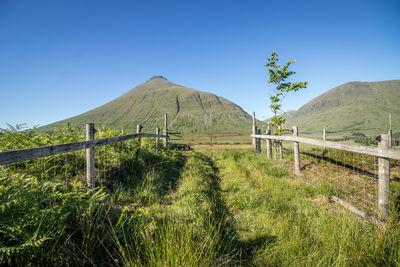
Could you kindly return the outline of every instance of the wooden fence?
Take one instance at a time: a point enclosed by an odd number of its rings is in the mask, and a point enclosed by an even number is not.
[[[147,137],[156,138],[156,152],[159,152],[159,140],[160,138],[164,139],[164,144],[167,148],[169,140],[167,125],[167,117],[165,114],[164,130],[164,134],[160,136],[158,126],[156,129],[156,134],[146,133],[141,132],[142,127],[138,124],[137,129],[137,133],[126,135],[100,139],[94,139],[95,133],[96,131],[93,123],[86,124],[86,141],[70,143],[48,146],[2,152],[0,152],[0,166],[8,164],[22,162],[45,157],[72,152],[85,149],[86,151],[86,184],[88,189],[93,189],[95,186],[94,182],[95,180],[95,159],[94,148],[97,147],[135,139],[139,140],[139,147],[141,137]],[[136,156],[137,158],[139,156],[140,150],[138,150]]]
[[[209,152],[225,150],[240,150],[247,149],[251,147],[251,138],[248,137],[251,132],[199,132],[195,133],[175,132],[177,133],[172,132],[170,133],[171,139],[171,147],[174,148],[174,147],[181,150],[192,151],[205,151]]]
[[[390,160],[400,160],[400,150],[391,148],[390,134],[382,134],[377,137],[378,143],[377,147],[346,143],[329,141],[326,140],[326,130],[323,131],[323,139],[306,138],[298,136],[298,129],[295,125],[292,130],[293,136],[279,136],[271,135],[271,130],[269,127],[263,135],[256,125],[255,115],[253,112],[253,121],[252,134],[246,133],[172,133],[170,138],[170,134],[168,130],[167,115],[164,116],[164,127],[162,136],[158,127],[156,129],[155,134],[141,132],[142,127],[138,124],[137,133],[121,136],[99,139],[94,139],[95,133],[94,124],[86,124],[86,141],[63,144],[19,150],[0,152],[0,166],[15,163],[24,162],[36,159],[82,150],[86,150],[85,161],[85,182],[88,189],[95,188],[95,157],[94,148],[125,141],[133,139],[137,139],[140,148],[140,138],[145,137],[156,138],[156,145],[155,149],[158,153],[160,144],[159,141],[160,138],[164,140],[164,146],[168,147],[169,140],[178,141],[175,144],[187,145],[190,149],[201,150],[224,150],[247,149],[252,145],[256,151],[261,151],[261,140],[265,141],[266,156],[271,159],[283,158],[283,151],[293,151],[293,167],[295,175],[303,175],[300,156],[308,154],[300,151],[300,144],[321,147],[325,150],[332,149],[372,156],[377,158],[377,165],[378,171],[376,175],[370,174],[379,183],[375,186],[377,189],[377,208],[379,217],[382,219],[388,218],[389,214],[391,173],[390,172]],[[292,149],[282,146],[283,142],[292,143]],[[273,147],[276,147],[278,153],[273,153]],[[139,156],[140,150],[136,150],[136,158]],[[337,198],[338,203],[345,203]],[[362,211],[357,211],[358,214],[363,215]],[[354,165],[352,169],[356,169]],[[398,187],[400,190],[400,183]]]
[[[360,145],[356,144],[338,142],[326,141],[326,130],[323,131],[323,140],[300,137],[298,135],[298,126],[293,126],[292,130],[293,136],[280,136],[272,135],[269,127],[263,135],[255,124],[255,115],[253,112],[253,133],[251,136],[253,139],[253,148],[257,151],[261,151],[261,140],[264,140],[266,144],[266,152],[267,158],[272,159],[272,140],[276,140],[276,146],[279,153],[275,153],[275,159],[277,158],[277,154],[282,158],[282,142],[284,141],[292,143],[293,159],[293,166],[294,174],[302,176],[300,161],[300,154],[299,144],[307,144],[315,146],[322,147],[324,150],[329,148],[337,150],[347,151],[377,157],[378,167],[377,203],[378,215],[380,219],[386,219],[389,215],[389,211],[390,179],[390,159],[395,160],[400,160],[400,150],[391,148],[391,140],[388,134],[382,134],[376,137],[378,143],[378,147]],[[362,211],[352,207],[338,198],[333,198],[338,202],[348,207],[355,211],[360,215],[366,217],[367,215]]]

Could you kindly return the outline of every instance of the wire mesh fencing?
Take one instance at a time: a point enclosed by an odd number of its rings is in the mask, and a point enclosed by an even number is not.
[[[400,133],[399,136],[395,135],[397,136],[392,136],[391,139],[391,143],[392,147],[399,148],[400,148]]]
[[[13,150],[13,145],[9,150],[0,152],[0,179],[17,179],[21,181],[26,179],[30,179],[36,183],[51,183],[57,186],[63,186],[68,189],[81,190],[92,189],[95,187],[111,187],[117,183],[126,182],[135,174],[138,160],[141,148],[150,150],[159,151],[161,142],[156,142],[156,139],[166,138],[168,136],[143,133],[132,134],[128,135],[116,136],[117,132],[107,132],[103,131],[98,134],[99,139],[66,143]],[[72,141],[83,137],[77,134]],[[88,150],[94,151],[92,154],[87,154]]]
[[[0,166],[1,178],[18,177],[24,179],[34,178],[39,182],[50,182],[63,184],[67,187],[80,188],[84,189],[86,186],[86,174],[87,168],[86,153],[85,149],[76,151],[19,162],[7,164]],[[133,173],[134,162],[137,156],[137,152],[139,148],[137,139],[101,146],[94,148],[94,158],[95,186],[106,186],[113,183],[125,180]]]
[[[378,174],[377,157],[365,155],[360,153],[344,151],[336,149],[318,147],[307,144],[300,144],[301,162],[301,169],[305,179],[314,184],[324,184],[331,193],[368,213],[373,214],[377,212],[378,196]]]
[[[243,150],[250,149],[252,146],[251,138],[249,136],[250,133],[232,132],[200,132],[198,133],[170,133],[171,137],[171,142],[170,144],[171,148],[176,148],[181,150],[192,151],[198,151],[209,152],[225,150]]]
[[[311,184],[318,185],[330,195],[334,196],[367,214],[382,216],[382,206],[387,200],[381,200],[387,197],[390,211],[399,207],[400,199],[400,152],[393,146],[384,148],[376,146],[382,140],[374,136],[374,143],[371,137],[365,136],[359,136],[355,139],[344,138],[334,142],[324,142],[320,140],[309,138],[301,138],[285,132],[283,136],[259,136],[265,140],[268,148],[267,141],[272,144],[270,159],[285,159],[288,168],[292,169],[296,173],[295,154],[295,142],[299,147],[299,162],[301,177]],[[392,139],[392,143],[396,141]],[[387,150],[389,154],[385,154]]]

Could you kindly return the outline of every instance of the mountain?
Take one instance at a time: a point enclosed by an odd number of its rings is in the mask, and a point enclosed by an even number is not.
[[[361,132],[365,134],[375,134],[386,133],[389,125],[389,114],[392,114],[392,124],[393,132],[400,131],[400,80],[388,80],[390,81],[372,82],[350,82],[334,88],[315,98],[303,106],[298,110],[290,113],[287,119],[286,126],[291,128],[294,125],[298,125],[300,131],[319,132],[324,128],[331,132],[343,132],[341,133]]]
[[[281,114],[282,118],[283,117],[287,120],[293,117],[296,113],[296,111],[294,110],[291,110],[287,111]]]
[[[45,131],[53,128],[66,126],[68,123],[72,126],[83,126],[85,123],[92,122],[98,125],[103,124],[109,127],[116,128],[124,127],[127,131],[136,131],[136,124],[141,124],[146,132],[154,132],[156,127],[163,127],[164,113],[168,114],[168,128],[172,131],[242,131],[251,132],[251,117],[242,108],[226,99],[213,94],[196,90],[172,83],[162,76],[154,76],[145,83],[134,88],[123,95],[101,106],[80,115],[50,124],[39,128],[40,131]]]

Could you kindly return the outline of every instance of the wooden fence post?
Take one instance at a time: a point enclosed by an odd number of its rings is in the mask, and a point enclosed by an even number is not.
[[[165,139],[164,137],[164,147],[166,148],[168,147],[168,129],[167,118],[167,114],[164,114],[164,125],[163,134],[167,136]]]
[[[322,137],[323,137],[323,141],[326,141],[326,130],[327,129],[323,128],[323,132]]]
[[[279,148],[280,160],[284,159],[283,158],[282,143],[284,141],[280,140],[282,141],[279,141]]]
[[[144,128],[140,125],[137,125],[136,133],[141,133],[141,129]],[[141,137],[138,138],[139,143],[139,145],[141,141]]]
[[[389,200],[390,180],[389,182],[390,176],[390,160],[387,158],[378,157],[378,161],[379,171],[378,169],[379,177],[378,202],[378,211],[380,219],[385,219],[389,217]],[[382,134],[377,138],[379,142],[378,147],[382,149],[389,149],[389,140],[387,134]]]
[[[252,134],[255,135],[256,133],[256,125],[255,112],[253,112],[252,121]],[[252,141],[253,147],[256,152],[257,150],[256,138],[254,137],[253,136]]]
[[[268,159],[272,159],[272,152],[271,139],[266,139],[266,143],[267,157]],[[270,135],[271,133],[271,127],[269,124],[266,131],[266,135]]]
[[[159,151],[159,137],[156,137],[156,146],[155,150],[156,148],[156,153],[160,152]],[[156,127],[156,135],[159,135],[160,133],[160,131],[159,127]]]
[[[257,152],[261,152],[261,138],[257,138]],[[260,135],[261,135],[261,129],[257,129],[257,134]]]
[[[138,143],[138,149],[137,149],[135,157],[136,157],[136,161],[139,158],[141,146],[141,137],[139,137],[138,139],[137,137]],[[141,125],[137,125],[136,133],[141,133],[142,126]]]
[[[300,158],[299,147],[299,143],[297,142],[293,142],[294,146],[294,173],[297,175],[301,174],[300,165]],[[297,126],[293,126],[293,136],[298,136],[298,128]]]
[[[392,121],[391,114],[389,114],[389,127],[388,132],[389,148],[393,147],[392,146]]]
[[[94,148],[90,148],[86,149],[86,181],[87,187],[89,190],[94,188],[95,186],[95,167],[94,152]],[[94,140],[94,136],[95,132],[94,125],[93,123],[87,123],[86,126],[86,141]]]

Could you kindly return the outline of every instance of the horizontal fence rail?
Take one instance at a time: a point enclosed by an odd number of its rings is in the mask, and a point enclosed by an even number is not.
[[[357,144],[341,143],[331,141],[327,141],[309,138],[300,137],[294,136],[286,136],[264,135],[256,135],[252,134],[251,137],[256,138],[278,140],[285,141],[289,141],[303,143],[330,148],[342,150],[370,155],[379,157],[395,159],[396,160],[400,160],[400,150],[393,149],[387,148],[389,149],[383,149],[376,147],[356,145]]]
[[[0,152],[0,165],[10,164],[39,158],[81,150],[115,143],[143,137],[166,138],[169,136],[165,135],[160,135],[145,133],[138,133],[127,135],[100,139],[96,139],[89,141],[85,141],[41,147],[18,150],[2,152]]]

